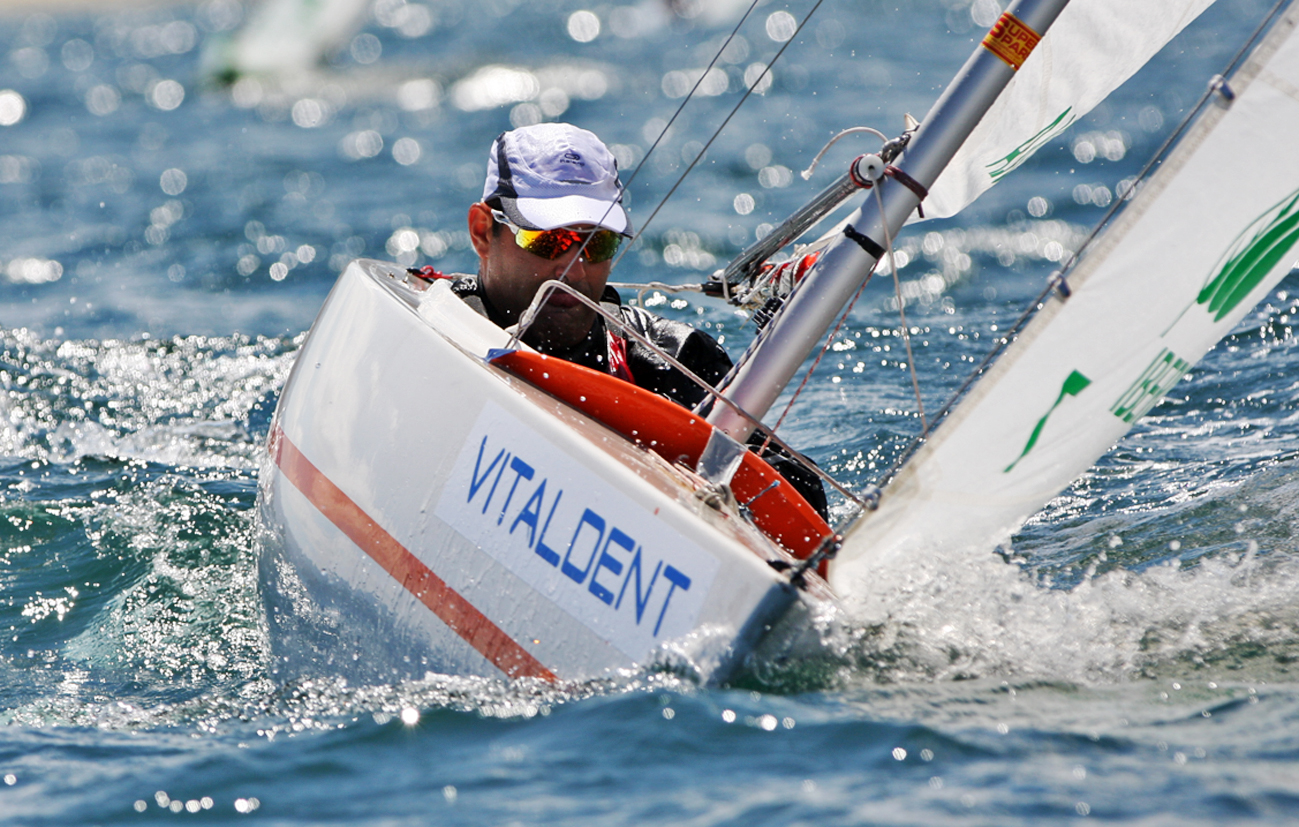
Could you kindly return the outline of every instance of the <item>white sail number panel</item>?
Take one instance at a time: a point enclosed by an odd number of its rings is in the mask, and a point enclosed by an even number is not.
[[[667,526],[650,512],[499,407],[488,402],[467,438],[438,502],[435,514],[545,597],[629,657],[640,660],[660,642],[691,631],[719,566],[717,559]]]

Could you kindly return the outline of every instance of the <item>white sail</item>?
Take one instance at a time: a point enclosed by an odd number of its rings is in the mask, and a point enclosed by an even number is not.
[[[1102,455],[1294,266],[1299,235],[1299,154],[1292,143],[1299,127],[1299,9],[1290,8],[1232,80],[1235,102],[1213,104],[1070,276],[1072,299],[1053,298],[884,492],[879,508],[854,526],[831,570],[831,583],[846,597],[868,598],[871,578],[885,571],[905,571],[930,550],[991,549]]]
[[[1074,0],[1064,10],[1021,69],[930,190],[923,206],[927,218],[947,217],[957,213],[1112,93],[1214,1],[1210,0]]]

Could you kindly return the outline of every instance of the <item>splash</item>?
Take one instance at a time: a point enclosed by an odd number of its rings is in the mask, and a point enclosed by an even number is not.
[[[1292,598],[1299,586],[1299,550],[1294,543],[1296,479],[1287,465],[1240,485],[1218,487],[1183,504],[1060,523],[1003,547],[998,554],[916,554],[901,571],[880,572],[861,601],[818,620],[821,650],[810,660],[797,654],[805,639],[788,645],[755,673],[763,683],[784,689],[815,688],[818,682],[838,687],[992,679],[1103,685],[1150,678],[1192,675],[1231,681],[1292,680],[1299,651],[1299,609]]]
[[[129,727],[158,722],[157,708],[215,691],[238,697],[264,678],[268,649],[256,579],[252,523],[257,447],[290,364],[293,343],[283,340],[179,338],[162,341],[47,341],[21,330],[0,333],[0,455],[0,525],[8,632],[0,652],[0,671],[16,690],[3,716],[19,724]]]
[[[0,334],[0,454],[66,464],[88,457],[151,461],[179,467],[255,467],[255,435],[269,419],[274,400],[290,369],[297,341],[284,339],[181,337],[158,341],[45,341],[25,329]]]

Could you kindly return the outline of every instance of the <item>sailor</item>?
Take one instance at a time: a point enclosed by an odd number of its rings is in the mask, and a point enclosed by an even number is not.
[[[715,385],[732,367],[727,353],[713,338],[684,323],[664,319],[641,308],[623,306],[617,291],[606,285],[619,245],[632,234],[630,219],[621,201],[621,189],[615,157],[593,133],[565,123],[544,123],[503,133],[492,143],[482,201],[468,208],[468,230],[480,263],[477,277],[456,279],[452,289],[502,328],[516,324],[543,282],[556,279],[621,318],[625,325],[653,342],[711,385]],[[691,408],[707,394],[654,352],[604,322],[594,309],[562,290],[555,290],[523,333],[523,340],[541,352],[620,377]]]
[[[638,307],[623,306],[618,292],[606,284],[620,243],[633,234],[630,219],[621,201],[622,188],[614,156],[595,134],[568,124],[546,123],[504,132],[491,145],[483,198],[468,209],[468,232],[480,262],[477,276],[456,276],[451,290],[501,328],[517,324],[544,281],[559,280],[609,312],[714,387],[733,366],[728,354],[711,336],[683,323],[665,319]],[[538,351],[619,377],[692,408],[708,394],[655,352],[610,326],[594,309],[563,290],[555,290],[520,337]],[[825,513],[825,495],[816,476],[781,454],[766,457],[820,512]]]

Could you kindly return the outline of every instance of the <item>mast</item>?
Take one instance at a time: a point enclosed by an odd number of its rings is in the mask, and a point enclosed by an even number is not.
[[[894,238],[921,200],[919,193],[930,187],[1070,0],[1019,0],[1003,13],[927,115],[896,165],[895,182],[881,189],[882,212],[874,198],[868,199],[849,219],[845,233],[826,249],[815,268],[803,280],[721,392],[754,418],[763,417],[822,336],[883,256],[885,237]],[[708,417],[709,422],[741,443],[752,433],[753,425],[729,406],[718,405]]]

